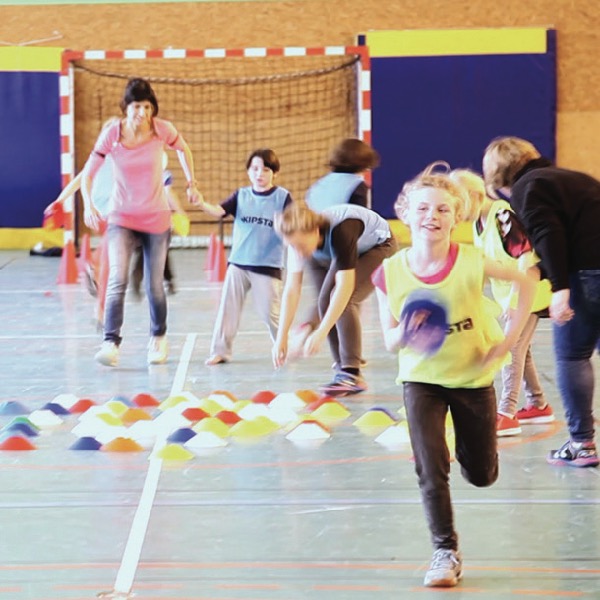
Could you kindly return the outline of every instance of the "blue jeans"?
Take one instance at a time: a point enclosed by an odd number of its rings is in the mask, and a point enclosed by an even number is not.
[[[149,303],[151,323],[150,336],[163,336],[166,332],[167,307],[165,291],[163,285],[163,276],[171,232],[167,230],[159,234],[154,234],[136,231],[116,225],[110,224],[107,231],[108,239],[109,273],[106,295],[104,323],[104,339],[119,345],[122,340],[120,334],[124,316],[124,307],[131,257],[136,247],[141,246],[144,258],[144,274],[145,288]]]
[[[584,270],[570,275],[570,304],[575,316],[563,325],[553,325],[553,336],[556,361],[557,382],[561,395],[570,436],[574,442],[592,441],[594,437],[593,403],[594,379],[591,357],[600,341],[600,270]]]

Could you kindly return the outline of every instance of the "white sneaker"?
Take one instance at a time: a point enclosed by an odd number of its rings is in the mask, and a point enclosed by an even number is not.
[[[98,362],[103,365],[112,367],[117,366],[118,361],[119,357],[119,348],[114,342],[110,341],[104,341],[101,346],[100,350],[96,354],[94,358]]]
[[[424,585],[428,587],[453,587],[457,585],[462,576],[462,558],[460,553],[451,549],[440,548],[434,551],[430,567],[425,576],[424,581]]]
[[[162,364],[167,361],[168,353],[168,343],[165,335],[158,337],[152,337],[149,342],[148,349],[147,361],[149,365],[156,364]]]

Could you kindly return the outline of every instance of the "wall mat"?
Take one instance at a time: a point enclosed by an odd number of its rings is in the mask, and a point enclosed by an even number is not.
[[[9,248],[31,247],[31,236],[40,241],[45,237],[40,230],[36,234],[30,230],[41,227],[44,208],[57,196],[61,188],[59,123],[60,119],[58,85],[62,48],[0,48],[0,129],[3,141],[0,145],[0,162],[3,166],[3,175],[0,184],[0,247]]]
[[[371,57],[372,143],[385,159],[373,174],[373,208],[386,217],[393,217],[393,203],[404,182],[417,174],[428,164],[436,160],[445,160],[453,167],[464,167],[480,171],[483,151],[492,138],[502,135],[516,135],[530,140],[551,160],[555,155],[556,90],[556,38],[554,29],[506,29],[376,31],[360,36],[359,43],[368,45]]]

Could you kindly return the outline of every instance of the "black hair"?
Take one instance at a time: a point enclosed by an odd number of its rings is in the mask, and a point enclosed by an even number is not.
[[[275,173],[279,172],[280,168],[280,163],[279,159],[273,150],[266,148],[261,148],[253,151],[249,156],[246,163],[246,169],[249,169],[252,161],[254,157],[258,157],[262,159],[265,166]]]
[[[157,115],[159,110],[158,103],[156,96],[150,84],[147,80],[140,78],[132,78],[127,83],[120,105],[121,110],[125,113],[128,105],[133,102],[137,102],[148,101],[153,107],[153,116]]]

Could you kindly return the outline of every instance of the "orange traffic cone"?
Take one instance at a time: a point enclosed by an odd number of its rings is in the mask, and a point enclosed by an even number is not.
[[[77,283],[78,279],[78,270],[75,255],[75,250],[73,241],[69,240],[65,245],[63,249],[60,263],[59,274],[57,278],[57,283],[62,284],[70,284]]]
[[[216,246],[215,255],[213,263],[213,268],[207,272],[207,279],[211,282],[222,282],[224,281],[227,268],[227,259],[226,259],[224,246],[222,241],[218,240]]]
[[[92,261],[92,254],[91,250],[90,237],[88,233],[84,233],[82,237],[80,251],[79,262],[78,264],[80,273],[85,271],[87,267]]]
[[[217,241],[217,237],[214,232],[210,234],[207,256],[204,270],[208,272],[212,271],[214,268],[214,264],[216,253]]]

